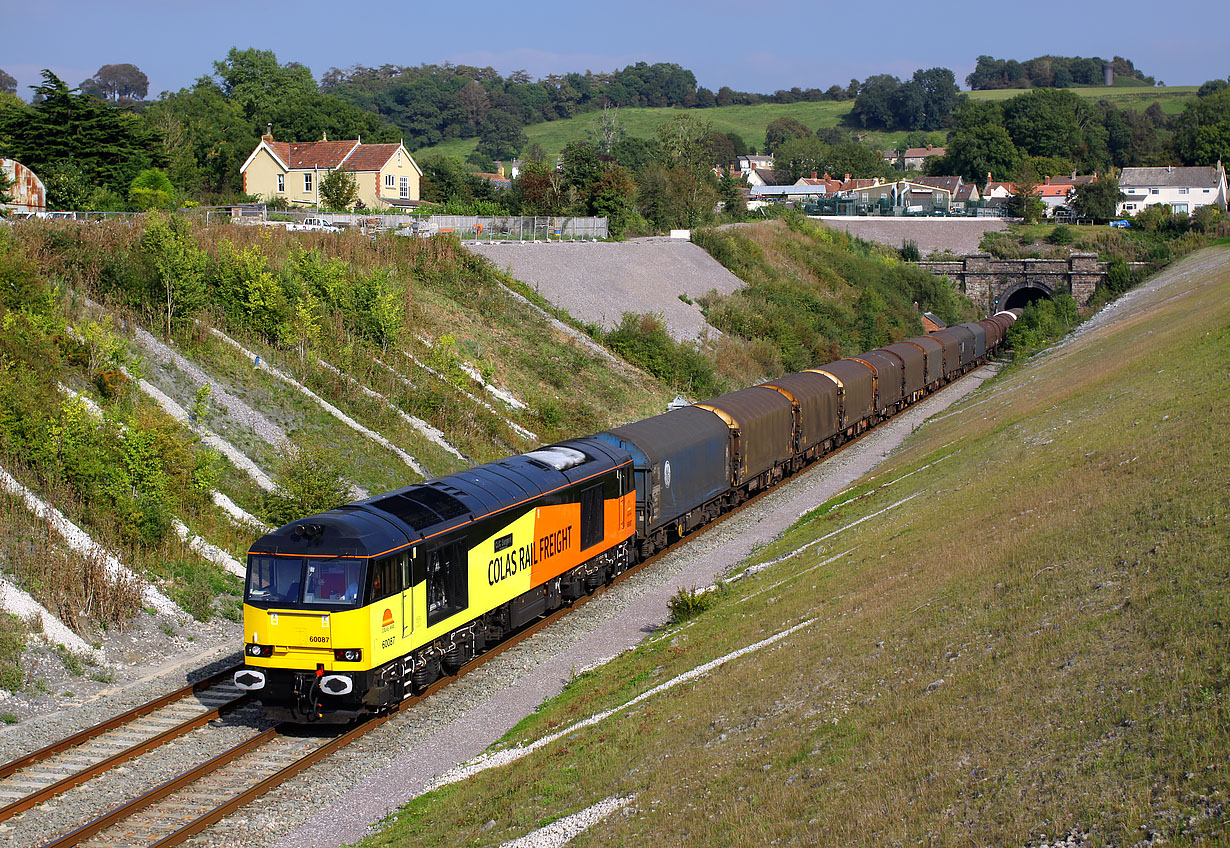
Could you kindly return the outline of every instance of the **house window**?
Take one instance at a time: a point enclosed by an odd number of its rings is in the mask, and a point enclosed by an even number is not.
[[[304,173],[304,191],[310,193],[312,190],[312,173]]]
[[[1181,195],[1185,195],[1189,194],[1189,188],[1185,187],[1181,187],[1177,192]]]
[[[1150,190],[1150,194],[1152,195],[1156,195],[1160,193],[1160,190],[1157,188],[1151,188]]]
[[[395,188],[395,176],[391,174],[386,174],[384,177],[384,184],[386,188],[391,189]]]
[[[281,193],[285,192],[285,176],[279,173],[277,176],[277,191]]]
[[[401,176],[399,182],[399,195],[401,199],[409,199],[409,181],[407,176]]]
[[[1189,210],[1189,203],[1174,203],[1172,206],[1172,212],[1175,214],[1186,214]]]
[[[1124,211],[1133,210],[1136,208],[1136,204],[1124,204],[1123,207]]]

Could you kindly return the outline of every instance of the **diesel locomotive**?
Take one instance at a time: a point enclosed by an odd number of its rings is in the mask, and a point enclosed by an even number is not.
[[[583,438],[568,440],[333,509],[286,525],[260,538],[249,550],[244,604],[245,664],[233,677],[238,687],[252,692],[270,717],[300,722],[344,722],[386,710],[524,625],[595,590],[625,570],[985,361],[1001,344],[1019,309],[894,344]]]

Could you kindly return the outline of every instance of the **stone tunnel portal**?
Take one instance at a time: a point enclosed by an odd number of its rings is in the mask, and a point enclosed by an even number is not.
[[[1044,287],[1031,285],[1021,285],[1008,292],[999,306],[1003,310],[1010,310],[1016,308],[1023,308],[1037,301],[1052,298],[1052,293]]]

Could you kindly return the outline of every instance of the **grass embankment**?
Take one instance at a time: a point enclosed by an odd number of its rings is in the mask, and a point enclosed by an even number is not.
[[[761,150],[768,125],[780,117],[791,117],[812,129],[841,126],[852,109],[853,101],[822,101],[785,104],[770,103],[687,110],[671,107],[649,108],[623,108],[618,111],[618,121],[628,136],[652,138],[657,128],[684,111],[712,124],[713,130],[721,133],[736,132],[749,145]],[[1114,104],[1143,110],[1156,101],[1167,114],[1177,114],[1196,93],[1196,86],[1154,87],[1125,87],[1084,87],[1070,89],[1075,93],[1094,102],[1107,100]],[[530,125],[524,129],[528,141],[542,146],[547,155],[557,155],[569,142],[591,140],[596,136],[598,113],[588,112],[572,118]],[[415,156],[442,154],[466,157],[477,147],[477,137],[453,140],[414,151]],[[891,149],[905,140],[908,132],[859,131],[866,143]],[[1024,93],[1026,89],[966,92],[974,100],[1003,100]],[[942,132],[925,133],[931,144],[943,145],[946,133]]]
[[[610,817],[574,845],[1028,844],[1078,829],[1094,844],[1132,845],[1156,835],[1173,844],[1227,840],[1230,745],[1230,559],[1226,373],[1230,360],[1230,249],[1211,249],[1188,257],[1163,273],[1171,284],[1141,296],[1112,326],[1091,331],[992,383],[923,428],[864,485],[883,486],[856,500],[805,515],[783,538],[759,552],[756,560],[787,559],[730,587],[707,612],[578,679],[508,735],[507,745],[529,743],[628,700],[686,671],[804,622],[791,636],[563,737],[517,761],[416,799],[364,846],[495,845],[614,795],[635,796],[631,815]]]
[[[968,301],[940,278],[901,261],[895,249],[857,239],[839,231],[813,225],[800,215],[790,215],[783,221],[696,232],[693,240],[748,285],[729,295],[711,293],[699,299],[707,322],[742,344],[742,357],[726,352],[718,360],[727,367],[750,360],[764,373],[776,376],[922,334],[918,310],[934,312],[951,324],[972,319],[975,313]]]
[[[210,498],[215,489],[272,525],[302,515],[285,497],[269,497],[241,470],[202,443],[201,426],[221,435],[281,483],[306,473],[278,440],[258,437],[249,413],[265,420],[340,480],[341,501],[350,482],[377,493],[421,479],[397,454],[350,428],[321,406],[209,332],[217,326],[350,416],[408,452],[434,476],[469,464],[426,438],[396,410],[425,420],[474,462],[489,460],[537,445],[513,426],[534,432],[542,442],[589,432],[659,412],[671,397],[661,384],[625,365],[615,365],[557,331],[542,316],[503,291],[511,282],[453,240],[389,238],[374,243],[360,235],[318,236],[227,226],[193,228],[153,218],[138,228],[119,223],[28,223],[0,235],[0,464],[196,617],[238,616],[240,581],[188,549],[171,530],[175,519],[241,561],[256,531],[234,523]],[[99,564],[65,551],[61,540],[11,496],[0,497],[0,562],[3,573],[89,639],[139,612],[139,593],[130,582],[106,579]],[[133,323],[161,336],[165,293],[157,270],[171,265],[176,286],[194,276],[200,287],[178,289],[173,347],[203,372],[211,393],[199,394],[199,379],[143,347],[133,338]],[[195,415],[193,427],[174,420],[136,387],[143,377]],[[471,367],[525,403],[516,410],[484,390],[465,370]],[[66,389],[94,400],[101,414],[68,400]],[[161,232],[161,248],[151,248],[150,233]],[[397,410],[363,392],[381,392]],[[319,364],[322,360],[346,373],[342,377]]]

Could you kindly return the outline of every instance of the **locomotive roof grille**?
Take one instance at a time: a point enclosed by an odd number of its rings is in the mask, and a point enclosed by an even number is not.
[[[468,508],[452,495],[429,486],[422,486],[403,493],[394,495],[373,501],[370,506],[396,516],[415,530],[422,530],[469,513]]]
[[[562,446],[551,446],[524,454],[525,457],[560,471],[576,467],[586,462],[589,458],[582,452],[573,448]]]

